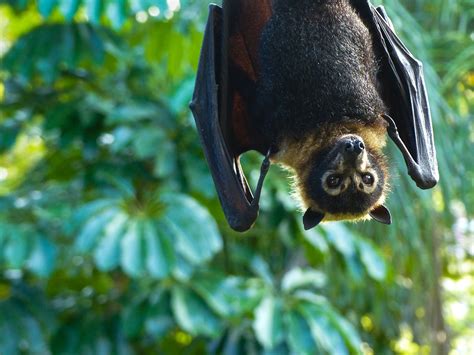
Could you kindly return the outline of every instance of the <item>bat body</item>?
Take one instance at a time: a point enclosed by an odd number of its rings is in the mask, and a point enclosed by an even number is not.
[[[387,165],[382,152],[385,142],[387,122],[381,117],[386,109],[378,90],[378,67],[369,30],[348,0],[296,1],[281,0],[276,2],[273,14],[262,31],[259,52],[261,74],[257,83],[256,108],[253,119],[258,125],[265,140],[277,150],[271,159],[291,168],[295,173],[297,189],[305,208],[305,227],[312,227],[320,220],[356,219],[368,216],[372,210],[383,205],[388,183]],[[345,146],[351,147],[351,138],[365,149],[345,153]],[[384,219],[388,224],[391,217],[387,214]]]
[[[322,220],[356,219],[369,217],[387,224],[392,221],[388,210],[383,206],[388,184],[387,160],[383,154],[387,132],[403,153],[410,174],[421,188],[433,187],[438,178],[428,103],[419,64],[398,40],[383,9],[375,10],[367,1],[345,0],[293,0],[257,1],[224,1],[224,9],[212,6],[203,46],[194,97],[191,106],[224,211],[232,228],[243,231],[252,225],[258,215],[258,202],[265,175],[271,162],[283,164],[294,172],[297,188],[306,212],[302,220],[306,229],[316,226]],[[240,168],[239,157],[243,152],[254,149],[266,155],[254,197]]]
[[[373,42],[369,31],[350,4],[349,0],[297,1],[276,1],[274,12],[262,31],[259,53],[261,72],[257,85],[257,95],[256,104],[260,106],[260,111],[255,115],[254,120],[264,119],[262,134],[273,144],[281,145],[282,136],[300,139],[302,134],[318,133],[321,124],[358,119],[363,121],[372,122],[387,110],[377,90],[377,78],[378,66],[373,47]]]

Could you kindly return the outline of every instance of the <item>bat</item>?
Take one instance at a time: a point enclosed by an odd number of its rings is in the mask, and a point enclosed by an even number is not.
[[[409,51],[397,36],[392,24],[383,7],[374,7],[368,0],[224,0],[222,8],[211,4],[202,47],[191,107],[204,151],[224,213],[231,228],[237,231],[246,231],[253,225],[258,215],[260,197],[265,177],[272,163],[283,165],[295,174],[295,186],[305,211],[303,218],[304,229],[313,228],[322,221],[372,219],[387,224],[391,223],[391,214],[384,205],[389,183],[388,163],[383,151],[388,134],[402,153],[410,176],[419,188],[426,189],[435,186],[439,178],[428,99],[421,64]],[[240,156],[250,150],[256,150],[264,156],[257,185],[253,194],[240,164]]]

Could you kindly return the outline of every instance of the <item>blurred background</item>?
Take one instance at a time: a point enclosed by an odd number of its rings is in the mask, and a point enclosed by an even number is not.
[[[399,152],[390,144],[394,185],[388,203],[395,223],[389,227],[370,222],[357,224],[329,223],[305,233],[284,171],[273,166],[265,183],[257,226],[244,235],[230,231],[224,219],[188,107],[192,92],[209,1],[175,0],[0,0],[0,354],[353,354],[474,354],[474,2],[470,0],[396,0],[383,2],[398,32],[415,55],[423,60],[433,116],[441,180],[435,189],[421,192],[409,178]],[[243,157],[252,186],[256,185],[261,158],[257,153]]]

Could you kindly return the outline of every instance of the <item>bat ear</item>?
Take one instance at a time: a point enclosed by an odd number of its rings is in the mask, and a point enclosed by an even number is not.
[[[308,209],[305,213],[303,217],[303,223],[305,230],[308,230],[316,226],[323,220],[324,216],[324,214],[319,212],[314,211],[310,209]]]
[[[381,223],[389,225],[392,223],[392,220],[390,212],[387,207],[383,206],[385,205],[380,205],[371,211],[369,214],[373,219]]]

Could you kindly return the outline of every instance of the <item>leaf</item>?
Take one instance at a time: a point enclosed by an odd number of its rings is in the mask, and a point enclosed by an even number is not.
[[[329,309],[329,313],[333,321],[340,333],[343,337],[345,341],[352,353],[357,354],[361,354],[360,346],[362,342],[359,336],[351,323],[341,316],[337,314],[333,311]]]
[[[79,234],[76,239],[75,246],[78,250],[78,251],[83,253],[88,251],[92,249],[101,235],[104,228],[109,224],[110,220],[114,218],[117,214],[119,210],[115,208],[109,208],[95,216],[92,216],[81,230]]]
[[[0,303],[0,314],[2,314],[2,317],[0,317],[0,349],[7,354],[15,354],[17,350],[18,338],[18,333],[15,328],[15,324],[9,316],[9,313],[11,313],[11,310],[9,310],[9,303]]]
[[[139,336],[143,329],[146,317],[147,311],[147,304],[143,303],[133,304],[125,309],[122,313],[121,323],[125,333],[129,337],[135,337]]]
[[[212,313],[208,306],[193,292],[181,286],[174,286],[172,290],[171,299],[172,310],[177,321],[180,326],[181,327],[192,335],[203,335],[214,336],[218,335],[221,330],[221,323],[214,313]]]
[[[61,0],[59,4],[59,7],[61,12],[64,16],[67,21],[70,22],[73,18],[77,11],[81,2],[81,0]]]
[[[374,279],[378,281],[382,281],[386,279],[387,273],[387,269],[385,261],[383,257],[377,249],[376,251],[376,247],[367,241],[366,241],[359,237],[357,244],[361,259],[369,275]]]
[[[322,307],[306,302],[301,302],[297,308],[301,313],[310,327],[313,338],[322,349],[332,354],[341,354],[339,355],[349,354],[348,350],[341,335],[339,333],[333,326],[327,316],[324,312]]]
[[[29,254],[31,249],[30,244],[30,239],[27,233],[26,233],[25,233],[16,229],[12,230],[8,241],[5,246],[4,255],[7,262],[8,267],[13,268],[21,268],[25,262]]]
[[[48,18],[56,4],[56,0],[38,0],[38,9],[40,13],[44,18]]]
[[[165,141],[160,144],[160,148],[155,153],[155,157],[154,168],[153,172],[157,177],[162,178],[172,175],[176,171],[177,167],[177,160],[176,162],[177,153],[175,145],[169,141]]]
[[[145,242],[146,254],[146,264],[148,272],[154,277],[161,278],[167,277],[174,266],[176,262],[175,252],[167,234],[163,233],[161,229],[155,227],[150,221],[145,221],[143,227],[143,233]]]
[[[278,345],[282,341],[284,333],[283,330],[282,307],[282,303],[280,299],[276,298],[272,295],[267,295],[256,309],[254,313],[255,319],[253,323],[253,327],[257,340],[263,345],[265,349],[272,349]]]
[[[285,274],[282,280],[282,290],[288,293],[296,289],[304,287],[309,287],[318,288],[323,287],[326,283],[326,276],[322,273],[316,270],[308,269],[294,268]]]
[[[129,224],[121,241],[121,265],[125,272],[132,277],[136,277],[141,275],[144,269],[144,253],[145,255],[142,225],[142,221],[131,221]]]
[[[117,30],[121,28],[126,19],[127,12],[128,6],[126,0],[117,0],[110,2],[108,2],[107,7],[106,13],[112,24],[113,28]]]
[[[182,108],[187,108],[188,104],[187,103],[191,101],[195,85],[195,80],[193,77],[183,80],[179,86],[170,98],[169,101],[169,106],[172,112],[177,115],[184,109]]]
[[[97,24],[100,22],[100,18],[102,14],[103,4],[103,0],[85,0],[86,10],[87,16],[88,14],[89,19],[93,24]]]
[[[324,229],[327,235],[328,241],[342,254],[346,257],[350,257],[355,254],[356,249],[353,240],[353,236],[350,230],[348,229],[341,223],[335,222],[337,223],[331,223],[324,225]]]
[[[260,280],[247,280],[237,277],[225,277],[216,275],[210,272],[208,272],[193,278],[193,287],[203,298],[216,313],[223,317],[234,317],[239,316],[253,309],[260,301],[265,288]]]
[[[195,270],[195,267],[183,257],[178,253],[176,255],[176,261],[175,266],[172,271],[172,275],[178,280],[182,281],[183,282],[189,281],[191,277],[192,277]]]
[[[72,219],[72,223],[74,226],[74,228],[77,228],[83,224],[89,219],[108,207],[112,206],[117,202],[109,199],[99,199],[81,206],[74,214]]]
[[[133,144],[134,151],[138,158],[143,159],[152,157],[157,154],[159,154],[159,151],[163,149],[162,144],[166,142],[166,138],[161,130],[144,128],[141,130],[135,133],[134,137]]]
[[[311,355],[318,354],[319,352],[317,345],[313,339],[310,327],[305,320],[297,311],[292,311],[285,316],[287,331],[287,338],[290,348],[294,354]]]
[[[135,103],[133,104],[121,105],[112,108],[105,121],[109,124],[130,123],[135,123],[139,121],[148,120],[155,117],[156,113],[158,109],[156,105],[143,103],[144,104],[139,104]],[[151,130],[152,136],[156,135],[155,140],[159,136],[163,136],[163,131],[154,129],[156,130]],[[149,128],[144,127],[138,130],[138,134],[145,131],[150,132]]]
[[[114,140],[110,147],[111,151],[115,153],[119,152],[125,149],[129,143],[133,138],[133,131],[131,128],[124,126],[119,126],[119,127],[115,129],[112,133]]]
[[[43,237],[37,237],[35,243],[33,250],[27,262],[28,268],[38,275],[42,277],[47,277],[51,273],[54,268],[57,251],[56,246],[48,240]]]
[[[304,238],[316,249],[320,251],[321,253],[326,254],[329,250],[328,244],[327,243],[323,236],[314,228],[307,231],[304,231],[303,234]]]
[[[105,229],[104,234],[94,252],[94,259],[97,266],[101,271],[109,271],[118,266],[120,259],[120,242],[129,217],[123,213],[118,213],[110,222]]]
[[[257,254],[254,250],[246,247],[240,246],[234,246],[231,250],[232,261],[233,259],[237,262],[248,266],[254,274],[258,276],[268,285],[274,286],[273,275],[268,264],[261,255]]]
[[[360,259],[358,255],[354,255],[350,257],[345,259],[347,270],[348,268],[350,279],[357,284],[361,284],[364,282],[365,274],[365,268]]]
[[[3,153],[13,147],[16,142],[18,134],[20,133],[21,127],[19,123],[12,120],[8,120],[3,122],[0,128],[0,153]]]
[[[184,195],[175,195],[167,194],[161,198],[167,205],[167,209],[163,221],[168,225],[176,243],[177,250],[192,264],[199,264],[209,259],[222,248],[222,243],[220,235],[215,222],[206,210],[194,200]]]
[[[107,172],[101,172],[96,175],[105,181],[119,191],[123,198],[134,199],[135,197],[135,192],[134,187],[131,181],[124,177],[115,175],[111,173]]]
[[[170,300],[170,296],[169,292],[156,292],[152,297],[149,304],[148,309],[147,318],[145,322],[145,330],[147,334],[152,336],[155,338],[160,338],[164,336],[171,328],[176,326],[173,317],[171,310]]]
[[[99,31],[99,29],[91,26],[87,24],[79,24],[77,26],[79,38],[81,39],[82,43],[85,47],[84,49],[86,54],[90,56],[92,60],[94,65],[102,65],[104,61],[105,57],[105,45],[103,39],[107,39],[103,32]],[[104,0],[91,0],[99,2]]]
[[[273,275],[267,262],[259,255],[254,255],[251,259],[250,263],[250,267],[255,274],[259,276],[269,285],[273,285]]]

